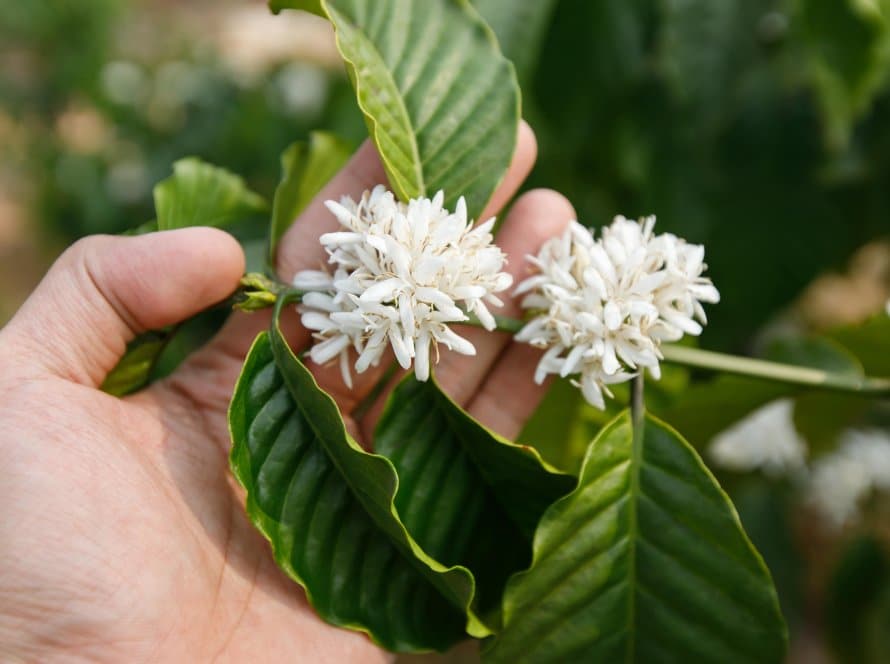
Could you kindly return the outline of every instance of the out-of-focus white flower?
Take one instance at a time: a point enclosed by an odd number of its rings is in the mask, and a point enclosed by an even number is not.
[[[581,375],[575,382],[591,405],[604,409],[603,391],[611,396],[607,385],[629,380],[643,367],[659,378],[660,342],[678,340],[685,334],[699,335],[706,320],[701,302],[719,302],[719,293],[708,278],[701,276],[705,268],[703,246],[689,244],[671,234],[653,235],[655,216],[636,222],[618,215],[597,241],[583,225],[573,221],[566,233],[545,243],[536,257],[528,257],[538,271],[519,285],[516,294],[526,294],[521,306],[538,314],[516,335],[516,340],[547,349],[537,368],[535,379],[540,384],[548,374]]]
[[[807,445],[794,426],[793,417],[793,400],[780,398],[765,405],[717,435],[712,439],[709,449],[710,458],[716,466],[729,470],[740,472],[760,470],[772,477],[781,477],[805,470]]]
[[[465,200],[460,198],[453,213],[443,208],[444,193],[440,192],[432,199],[421,198],[402,203],[380,185],[356,202],[349,197],[325,203],[344,229],[322,235],[320,239],[328,254],[334,274],[324,271],[303,271],[294,276],[294,287],[306,291],[300,308],[303,324],[318,340],[309,353],[313,361],[322,365],[338,357],[344,381],[351,386],[348,352],[351,347],[359,354],[354,368],[359,374],[379,363],[387,346],[391,346],[400,365],[407,370],[413,362],[417,380],[427,381],[430,371],[430,353],[441,344],[458,353],[475,355],[474,345],[450,329],[450,324],[469,320],[470,312],[490,331],[497,327],[488,305],[503,306],[496,294],[511,287],[512,277],[502,271],[506,256],[492,241],[493,218],[475,227],[468,221]]]
[[[814,464],[808,492],[810,501],[834,527],[840,527],[858,516],[861,501],[874,491],[890,491],[890,432],[875,430],[851,430],[844,434],[836,451],[820,459]]]

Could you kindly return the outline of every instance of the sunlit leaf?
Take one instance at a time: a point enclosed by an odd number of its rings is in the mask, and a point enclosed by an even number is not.
[[[690,446],[674,430],[649,417],[635,430],[627,411],[606,427],[590,446],[577,489],[551,507],[544,516],[535,537],[534,561],[529,570],[510,579],[504,601],[504,627],[485,654],[488,662],[539,662],[647,662],[660,661],[777,663],[783,660],[787,634],[769,573],[743,531],[732,504]]]
[[[320,4],[336,29],[338,48],[346,63],[372,137],[382,157],[392,187],[401,199],[432,195],[443,189],[446,206],[452,208],[460,196],[466,197],[470,217],[478,217],[506,172],[515,149],[520,113],[520,96],[513,65],[500,53],[494,34],[466,0],[325,0],[309,2],[305,0],[272,0],[270,6],[276,11],[286,8],[313,10]]]
[[[349,147],[335,136],[325,132],[313,132],[307,141],[297,141],[286,149],[281,158],[282,177],[274,196],[269,242],[269,264],[274,265],[278,243],[286,231],[317,194],[346,162],[350,154]]]
[[[185,158],[174,163],[174,174],[156,185],[154,192],[158,229],[163,231],[193,226],[225,227],[251,218],[266,211],[268,207],[264,199],[247,188],[242,178],[223,169],[204,162],[196,158]]]

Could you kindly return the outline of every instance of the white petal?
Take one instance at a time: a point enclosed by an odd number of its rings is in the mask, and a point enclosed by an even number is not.
[[[309,291],[314,290],[328,290],[332,289],[334,285],[331,277],[328,273],[317,270],[305,270],[297,273],[292,280],[292,284],[296,289]]]
[[[411,353],[405,341],[395,328],[390,328],[388,336],[395,355],[398,362],[403,369],[409,369],[411,365]]]
[[[353,232],[347,232],[333,232],[322,234],[319,239],[321,244],[327,246],[339,246],[360,243],[364,241],[364,237],[362,234]]]
[[[607,329],[614,331],[621,327],[622,319],[621,311],[617,304],[613,301],[606,302],[603,312],[604,319]]]
[[[325,364],[349,347],[350,343],[349,337],[342,335],[338,335],[313,346],[310,351],[310,357],[316,364],[323,365]]]
[[[301,322],[304,327],[309,330],[322,331],[335,328],[336,326],[328,315],[313,311],[309,311],[302,314],[301,318]]]
[[[445,326],[437,334],[438,340],[445,344],[452,351],[465,355],[472,356],[476,356],[476,350],[471,342],[453,332],[449,327]]]
[[[353,213],[342,204],[332,200],[325,201],[325,205],[332,214],[344,225],[348,227],[351,227],[354,217]]]
[[[340,355],[340,368],[341,376],[345,385],[351,390],[353,387],[353,383],[349,363],[349,354],[343,351]]]
[[[474,307],[473,311],[485,330],[491,331],[495,330],[497,326],[497,323],[493,315],[489,311],[487,307],[481,302],[477,302]]]
[[[405,285],[403,280],[396,278],[390,278],[378,282],[363,292],[360,296],[360,301],[365,302],[373,303],[388,302],[394,300],[399,290]]]
[[[415,375],[418,381],[424,382],[428,380],[430,373],[430,345],[431,339],[428,331],[423,330],[418,337],[416,345],[415,368]]]

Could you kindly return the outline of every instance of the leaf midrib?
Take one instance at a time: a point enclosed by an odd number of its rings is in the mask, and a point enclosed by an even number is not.
[[[371,39],[364,33],[358,25],[347,19],[343,13],[330,5],[329,0],[322,0],[322,6],[330,18],[335,29],[337,46],[344,60],[352,69],[355,73],[354,80],[357,101],[364,115],[373,126],[372,130],[376,137],[381,131],[379,124],[374,116],[368,112],[363,97],[363,88],[356,63],[350,58],[345,55],[341,38],[339,22],[341,22],[356,34],[360,40],[364,41],[369,50],[375,55],[386,80],[397,93],[395,101],[398,110],[407,127],[411,153],[411,165],[416,184],[419,190],[417,195],[424,196],[428,193],[422,171],[419,147],[411,118],[404,103],[404,97],[389,68],[386,64],[382,54]],[[386,156],[381,150],[381,158],[387,162]]]
[[[628,579],[629,596],[628,601],[627,629],[628,639],[626,662],[630,664],[635,661],[635,650],[636,640],[634,634],[636,623],[636,612],[637,540],[639,536],[638,503],[640,488],[640,472],[642,464],[642,451],[645,429],[645,415],[641,413],[631,413],[629,417],[632,435],[630,461],[631,461],[629,490],[631,499],[628,503],[629,515],[628,535],[629,539],[629,549],[628,553],[630,560]]]
[[[394,499],[398,489],[398,476],[396,475],[396,483],[383,511],[394,519],[401,529],[403,537],[394,536],[387,523],[381,522],[374,497],[362,488],[351,481],[351,474],[344,469],[338,456],[330,451],[313,418],[307,416],[304,406],[299,399],[293,398],[294,403],[303,415],[328,458],[335,467],[350,491],[369,518],[396,549],[407,564],[411,565],[459,611],[463,613],[469,622],[479,622],[481,626],[487,629],[472,612],[472,600],[476,594],[474,577],[464,566],[444,566],[417,545],[395,512]],[[273,356],[277,366],[279,362],[278,353],[285,353],[298,362],[278,329],[277,314],[270,333]],[[461,597],[459,591],[451,586],[447,579],[460,569],[468,576],[471,585],[468,597]],[[369,459],[392,466],[388,460],[377,455],[367,453],[359,448],[353,450],[365,454]],[[357,446],[343,427],[343,432],[348,447]],[[279,367],[285,384],[291,389],[288,373]],[[436,570],[431,566],[431,562],[441,565],[442,570]],[[418,547],[418,551],[413,550],[412,543]],[[426,560],[420,556],[426,556]]]

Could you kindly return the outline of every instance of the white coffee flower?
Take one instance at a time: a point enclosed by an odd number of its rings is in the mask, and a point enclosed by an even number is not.
[[[629,380],[643,367],[659,378],[660,342],[678,340],[685,334],[699,335],[706,320],[701,302],[719,302],[719,293],[708,278],[701,276],[705,268],[703,246],[689,244],[671,234],[653,235],[654,215],[637,222],[618,215],[597,241],[583,225],[573,221],[566,233],[545,243],[537,256],[529,258],[538,271],[519,285],[516,294],[526,294],[521,306],[538,314],[515,336],[517,340],[547,349],[537,368],[535,379],[540,384],[548,374],[581,375],[574,383],[579,386],[588,402],[600,408],[605,408],[603,392],[610,395],[607,385]]]
[[[416,377],[423,382],[430,376],[430,353],[441,344],[458,353],[475,355],[475,346],[449,328],[450,324],[469,320],[470,312],[490,331],[497,326],[488,307],[504,305],[495,294],[511,287],[512,277],[503,271],[505,255],[492,241],[493,218],[475,227],[468,221],[465,200],[460,198],[453,213],[443,208],[444,193],[438,192],[433,199],[419,198],[401,204],[382,185],[364,193],[358,203],[349,197],[325,203],[344,229],[322,235],[320,241],[327,251],[334,274],[324,271],[303,271],[294,276],[294,287],[307,291],[300,307],[303,325],[313,331],[317,341],[309,355],[319,365],[338,358],[345,383],[351,386],[348,352],[352,347],[358,355],[354,370],[360,373],[379,363],[387,346],[391,346],[400,365],[407,370],[413,362]]]
[[[759,470],[772,477],[788,476],[806,470],[807,445],[793,424],[793,401],[789,399],[780,399],[768,403],[714,437],[709,448],[709,457],[717,467],[738,472],[747,472]]]
[[[874,429],[870,430],[850,430],[843,435],[836,451],[820,459],[814,464],[808,492],[810,501],[834,527],[840,527],[859,516],[861,502],[874,491],[890,491],[890,432]]]

